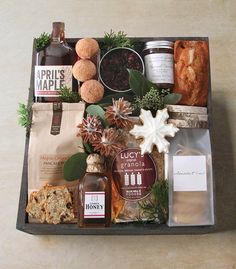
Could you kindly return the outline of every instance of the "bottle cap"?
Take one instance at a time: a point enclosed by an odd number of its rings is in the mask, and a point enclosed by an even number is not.
[[[87,161],[87,167],[86,171],[89,172],[93,172],[93,173],[97,172],[102,173],[104,172],[104,157],[101,156],[101,155],[94,153],[92,154],[90,154],[87,158],[86,163]]]
[[[65,23],[63,22],[53,22],[53,28],[58,28],[62,31],[66,30],[65,29]]]

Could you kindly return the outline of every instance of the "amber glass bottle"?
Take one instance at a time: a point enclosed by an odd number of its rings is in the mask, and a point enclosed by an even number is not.
[[[73,78],[72,71],[72,65],[76,62],[77,58],[75,50],[66,43],[64,30],[65,26],[63,22],[53,22],[53,27],[50,44],[44,49],[36,53],[36,61],[34,79],[34,96],[36,102],[45,102],[58,101],[58,91],[61,86],[66,86],[74,91],[78,91],[78,85],[77,81]]]
[[[110,226],[111,220],[111,183],[104,173],[104,158],[97,154],[90,154],[87,159],[87,166],[86,173],[84,177],[81,181],[79,187],[79,195],[80,199],[79,206],[79,227],[105,227]]]

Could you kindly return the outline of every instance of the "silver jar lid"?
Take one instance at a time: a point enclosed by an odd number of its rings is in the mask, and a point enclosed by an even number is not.
[[[173,49],[174,45],[174,42],[170,41],[161,40],[157,40],[155,41],[149,41],[145,43],[145,47],[144,50],[148,49],[157,48],[162,48]]]

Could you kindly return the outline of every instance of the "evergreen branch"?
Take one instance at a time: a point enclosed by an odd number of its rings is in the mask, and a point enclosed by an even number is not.
[[[62,102],[74,103],[82,101],[81,100],[81,98],[79,94],[75,92],[72,92],[71,89],[65,86],[62,86],[59,91],[59,100]]]
[[[26,128],[30,127],[31,123],[31,106],[28,106],[24,104],[20,103],[19,102],[19,106],[17,111],[18,115],[18,121],[19,125],[24,127]]]
[[[39,37],[35,39],[35,46],[37,51],[43,50],[49,43],[50,41],[51,35],[48,33],[43,32]]]
[[[144,200],[139,202],[139,206],[143,211],[144,215],[147,216],[149,221],[153,221],[159,223],[159,224],[164,223],[166,223],[168,219],[168,184],[167,180],[162,179],[153,184],[153,185],[150,189],[150,194],[149,198],[145,199]]]
[[[101,43],[101,49],[103,52],[104,53],[113,48],[120,47],[124,47],[133,48],[134,46],[133,41],[129,38],[127,36],[124,32],[125,31],[120,31],[116,34],[113,30],[110,30],[110,33],[106,32],[105,31],[103,40]]]

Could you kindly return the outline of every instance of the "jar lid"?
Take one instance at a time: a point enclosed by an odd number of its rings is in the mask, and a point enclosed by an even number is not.
[[[169,41],[161,40],[158,40],[154,41],[149,41],[145,43],[145,47],[144,50],[154,48],[164,48],[173,49],[174,43],[175,42]]]

